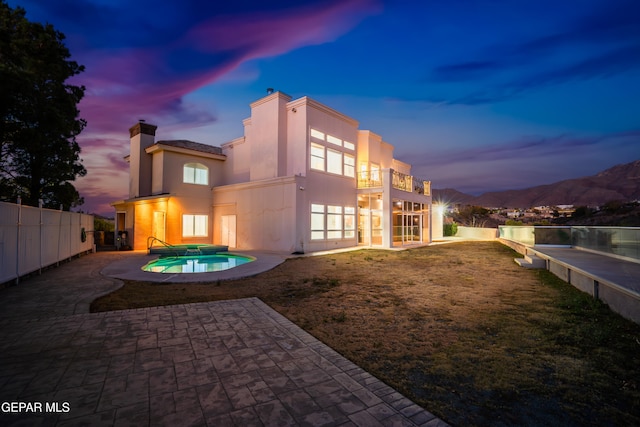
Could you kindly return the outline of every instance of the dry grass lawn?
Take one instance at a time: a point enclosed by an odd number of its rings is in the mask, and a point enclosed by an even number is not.
[[[94,302],[91,310],[98,311],[256,296],[324,342],[446,421],[454,425],[640,425],[640,326],[623,319],[601,304],[545,271],[522,269],[512,261],[516,253],[497,242],[474,242],[433,246],[398,252],[375,250],[363,250],[332,255],[291,259],[272,270],[248,279],[204,284],[161,284],[127,282],[123,288]]]

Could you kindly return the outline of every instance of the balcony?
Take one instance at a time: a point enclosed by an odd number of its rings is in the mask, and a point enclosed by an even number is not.
[[[400,173],[392,170],[392,184],[393,188],[403,191],[409,192],[413,192],[427,196],[431,195],[431,182],[423,180],[413,176]]]
[[[371,188],[382,187],[382,176],[380,171],[359,171],[358,174],[358,180],[357,187],[358,189]]]
[[[390,170],[392,188],[403,191],[409,192],[413,192],[424,195],[429,196],[431,195],[431,182],[420,179],[410,175],[403,174],[394,170]],[[358,189],[383,187],[382,171],[360,171],[358,174]]]

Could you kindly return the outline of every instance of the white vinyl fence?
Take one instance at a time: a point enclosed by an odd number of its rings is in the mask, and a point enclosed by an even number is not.
[[[94,217],[91,215],[26,206],[19,204],[0,202],[0,284],[14,280],[18,282],[20,277],[35,272],[81,253],[88,252],[94,250],[93,231]]]

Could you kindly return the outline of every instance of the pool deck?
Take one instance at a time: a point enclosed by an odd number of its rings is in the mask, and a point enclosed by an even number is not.
[[[132,251],[126,256],[110,264],[102,270],[102,274],[112,278],[130,280],[162,283],[214,282],[221,280],[239,279],[252,276],[274,268],[292,256],[287,254],[258,251],[245,251],[237,252],[238,255],[245,255],[257,258],[253,261],[224,271],[200,273],[160,273],[143,271],[141,268],[149,262],[159,258],[157,254],[148,255],[145,251]],[[235,254],[232,250],[228,253]]]
[[[0,425],[110,426],[114,425],[193,426],[443,426],[447,424],[316,339],[256,298],[147,308],[89,314],[89,304],[95,298],[123,286],[120,279],[145,280],[156,276],[192,282],[197,275],[204,280],[222,280],[221,272],[174,275],[138,271],[140,266],[153,258],[141,253],[91,253],[21,281],[20,285],[0,290],[0,398],[2,402],[30,403],[35,410],[18,413],[0,412]],[[248,253],[259,260],[227,271],[239,278],[272,268],[285,260],[286,255]]]

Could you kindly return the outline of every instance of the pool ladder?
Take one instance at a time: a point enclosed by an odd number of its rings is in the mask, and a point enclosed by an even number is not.
[[[167,243],[162,240],[152,236],[147,237],[147,250],[149,254],[154,242],[158,242],[169,249],[174,252],[175,256],[181,256],[178,252],[175,247]]]

